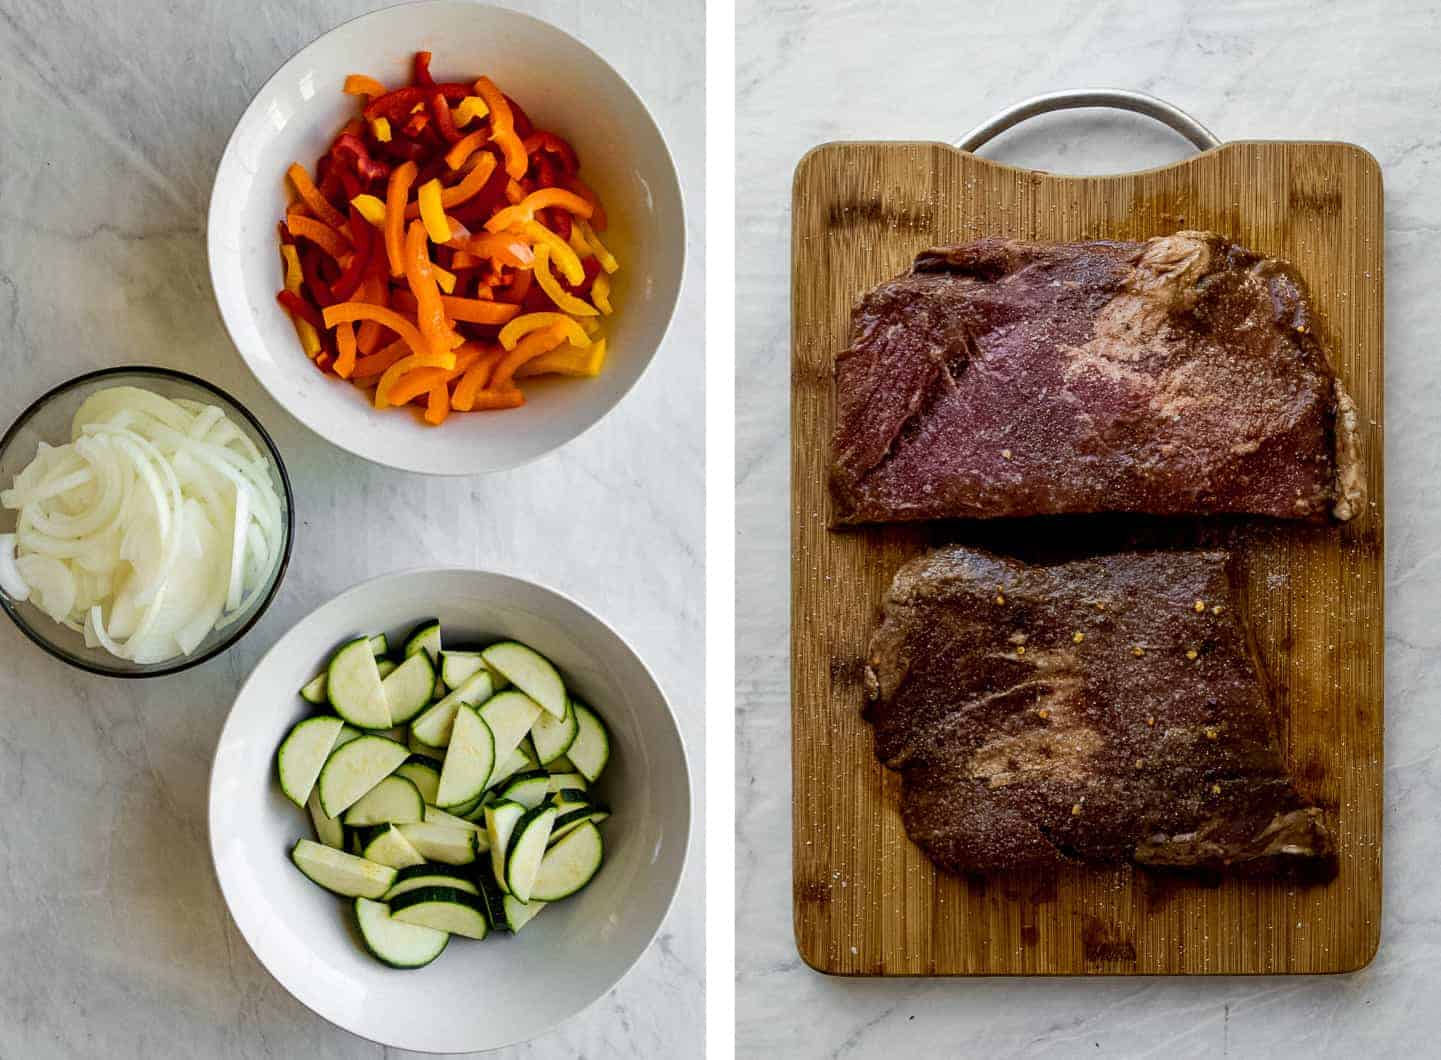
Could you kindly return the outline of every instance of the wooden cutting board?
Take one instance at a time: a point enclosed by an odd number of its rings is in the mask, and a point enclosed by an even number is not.
[[[793,876],[795,932],[803,959],[820,971],[844,975],[1187,974],[1338,972],[1368,964],[1379,941],[1382,879],[1383,585],[1383,207],[1380,168],[1364,150],[1337,143],[1237,142],[1155,171],[1108,177],[1065,177],[1010,168],[937,143],[848,143],[820,146],[798,165],[793,192],[792,542]],[[1303,794],[1325,808],[1335,829],[1341,864],[1339,879],[1319,889],[1252,881],[1160,884],[1128,870],[1071,870],[1056,878],[962,879],[939,873],[905,835],[898,812],[899,778],[874,761],[870,730],[860,716],[862,663],[885,590],[896,568],[924,548],[971,533],[963,524],[829,531],[828,446],[834,423],[833,357],[847,342],[850,307],[861,292],[904,270],[922,247],[994,235],[1046,240],[1142,239],[1186,228],[1213,230],[1261,252],[1293,261],[1309,284],[1333,361],[1360,410],[1371,502],[1364,514],[1340,529],[1244,524],[1237,530],[1248,614],[1275,697],[1287,760]]]

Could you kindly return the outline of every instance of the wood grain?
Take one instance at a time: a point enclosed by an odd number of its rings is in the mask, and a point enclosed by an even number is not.
[[[792,519],[792,670],[795,932],[802,957],[817,970],[844,975],[1215,974],[1346,971],[1369,963],[1379,941],[1382,879],[1383,502],[1382,183],[1377,162],[1359,148],[1335,143],[1240,142],[1160,170],[1108,177],[1073,178],[1013,169],[935,143],[826,144],[807,155],[796,171],[793,201]],[[1247,611],[1276,700],[1285,752],[1303,793],[1326,808],[1342,857],[1339,878],[1322,889],[1252,881],[1159,884],[1131,870],[1073,870],[1056,878],[962,879],[938,873],[904,834],[898,814],[899,778],[873,760],[869,728],[859,717],[863,655],[888,581],[904,559],[965,529],[906,526],[831,533],[826,475],[834,413],[832,358],[846,344],[851,305],[864,290],[904,270],[920,248],[992,235],[1048,240],[1143,239],[1185,228],[1212,229],[1256,250],[1293,261],[1308,282],[1334,364],[1360,408],[1370,493],[1368,510],[1340,529],[1242,523],[1232,527],[1241,553]]]

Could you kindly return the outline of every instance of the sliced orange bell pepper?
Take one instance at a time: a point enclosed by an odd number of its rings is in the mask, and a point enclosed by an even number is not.
[[[498,347],[483,348],[477,357],[464,373],[452,392],[451,403],[453,408],[460,411],[471,411],[477,394],[486,386],[495,367],[504,356],[506,351]]]
[[[553,325],[525,336],[513,349],[509,350],[497,365],[488,385],[490,389],[505,389],[511,386],[514,374],[518,368],[539,355],[550,352],[562,344],[566,337],[564,328],[559,325]]]
[[[374,99],[387,94],[384,85],[374,78],[360,74],[349,74],[345,80],[343,90],[346,94],[367,96]]]
[[[533,262],[533,251],[521,236],[510,233],[483,233],[452,242],[452,246],[513,268],[529,268]]]
[[[588,347],[591,343],[590,338],[575,320],[561,313],[549,312],[535,312],[516,317],[503,327],[499,334],[499,341],[505,350],[512,350],[523,337],[542,328],[551,327],[560,327],[567,340],[573,345],[582,348]]]
[[[441,204],[444,208],[449,209],[463,203],[478,194],[489,179],[496,165],[495,157],[488,153],[481,155],[476,166],[456,185],[441,189]],[[405,216],[407,220],[419,217],[420,211],[418,201],[406,207]]]
[[[297,214],[290,214],[287,218],[286,225],[291,234],[297,238],[304,238],[312,242],[333,258],[340,261],[348,256],[352,250],[348,237],[317,218],[304,216]]]
[[[440,300],[447,314],[454,320],[483,325],[502,325],[507,323],[520,313],[520,305],[484,299],[469,299],[442,295]]]
[[[527,193],[526,188],[514,178],[507,181],[505,192],[508,202],[512,205],[516,205],[523,201]]]
[[[431,352],[446,353],[464,341],[454,330],[449,322],[428,254],[426,232],[422,222],[412,221],[407,232],[405,243],[405,273],[408,285],[417,302],[417,325]]]
[[[445,161],[451,170],[458,170],[471,155],[488,141],[489,137],[488,131],[482,129],[467,134],[449,148],[445,156]]]
[[[455,274],[432,262],[431,267],[440,290],[447,295],[454,293],[457,281]]]
[[[377,377],[392,365],[408,355],[408,348],[403,340],[397,340],[379,351],[358,358],[351,377],[352,381],[357,383]]]
[[[522,140],[516,135],[512,108],[501,92],[489,78],[483,76],[475,82],[475,90],[489,107],[493,140],[500,148],[504,157],[506,173],[513,179],[517,180],[524,176],[530,164]]]
[[[336,333],[338,355],[333,366],[335,373],[342,378],[347,379],[352,375],[356,363],[357,353],[357,345],[354,324],[350,322],[343,322],[337,326]]]
[[[550,269],[550,258],[551,248],[549,244],[542,243],[535,248],[534,274],[542,289],[562,311],[573,316],[598,316],[598,310],[581,299],[564,290]]]
[[[347,220],[326,198],[319,190],[304,167],[295,161],[287,170],[287,176],[300,198],[313,212],[315,216],[333,229],[344,231]]]
[[[393,386],[387,391],[387,402],[396,406],[406,404],[421,395],[427,394],[436,386],[444,386],[451,372],[443,368],[419,368],[408,372]]]
[[[404,222],[406,215],[406,205],[410,190],[418,171],[416,164],[410,160],[393,169],[388,182],[384,231],[385,242],[391,277],[398,277],[405,275],[404,242]]]
[[[427,423],[437,426],[443,423],[448,417],[450,413],[450,397],[447,385],[443,382],[435,386],[429,391],[424,419]]]
[[[444,354],[427,353],[410,355],[394,363],[383,373],[377,386],[374,402],[374,407],[378,409],[386,408],[391,404],[390,397],[391,392],[407,374],[417,370],[434,368],[449,371],[455,367],[455,355],[448,352]]]
[[[528,221],[533,221],[538,210],[559,207],[582,219],[589,219],[593,212],[591,205],[579,195],[561,188],[549,187],[529,193],[520,203],[499,210],[484,225],[489,232],[500,232]]]
[[[430,352],[428,345],[415,325],[393,310],[382,306],[352,301],[329,306],[322,311],[326,327],[333,328],[342,322],[351,321],[373,320],[395,332],[411,350],[413,355],[422,355]]]

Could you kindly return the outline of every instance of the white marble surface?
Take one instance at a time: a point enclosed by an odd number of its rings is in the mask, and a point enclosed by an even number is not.
[[[1434,487],[1441,407],[1441,365],[1436,356],[1435,292],[1441,285],[1441,140],[1435,116],[1441,93],[1441,10],[1436,3],[1318,3],[1272,0],[1205,5],[1176,0],[939,4],[918,0],[882,4],[815,0],[740,0],[738,32],[738,615],[738,1055],[805,1057],[936,1055],[989,1057],[1434,1056],[1441,1031],[1441,910],[1435,872],[1441,847],[1434,808],[1441,797],[1441,719],[1436,712],[1441,630],[1434,618],[1441,589],[1441,501]],[[789,194],[793,166],[810,145],[834,139],[954,139],[1001,107],[1040,91],[1096,86],[1149,90],[1190,111],[1223,138],[1310,138],[1354,141],[1378,156],[1386,184],[1388,558],[1385,911],[1380,956],[1362,973],[1327,978],[902,981],[828,980],[800,964],[791,935],[788,665],[788,393]],[[1065,172],[1106,172],[1172,161],[1189,151],[1182,140],[1139,119],[1070,115],[1022,127],[984,153],[1010,162]]]
[[[472,480],[431,480],[375,468],[323,444],[280,410],[253,381],[227,340],[211,298],[205,259],[205,211],[212,174],[235,119],[267,76],[309,39],[372,5],[344,0],[229,2],[6,0],[0,12],[0,423],[8,422],[43,390],[86,369],[142,361],[190,370],[222,386],[248,405],[276,436],[295,482],[298,530],[291,570],[270,612],[231,653],[179,676],[140,683],[86,677],[48,658],[0,619],[0,880],[0,1057],[306,1058],[398,1056],[332,1027],[291,999],[257,963],[229,920],[209,866],[205,818],[208,760],[234,692],[257,658],[297,619],[357,580],[421,564],[479,564],[538,578],[567,590],[605,616],[650,662],[677,709],[691,750],[696,794],[703,792],[703,354],[702,289],[703,57],[701,0],[656,7],[634,0],[591,6],[544,0],[517,5],[563,25],[606,55],[645,97],[672,146],[690,205],[691,268],[675,326],[647,377],[607,420],[572,446],[519,472]],[[657,942],[619,987],[582,1016],[506,1057],[698,1056],[703,1015],[702,844],[697,838],[679,899]]]

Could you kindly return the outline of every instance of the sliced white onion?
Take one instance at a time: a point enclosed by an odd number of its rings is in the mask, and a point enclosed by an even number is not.
[[[30,596],[30,588],[16,565],[16,535],[12,533],[0,535],[0,588],[7,596],[16,601],[24,601]]]

